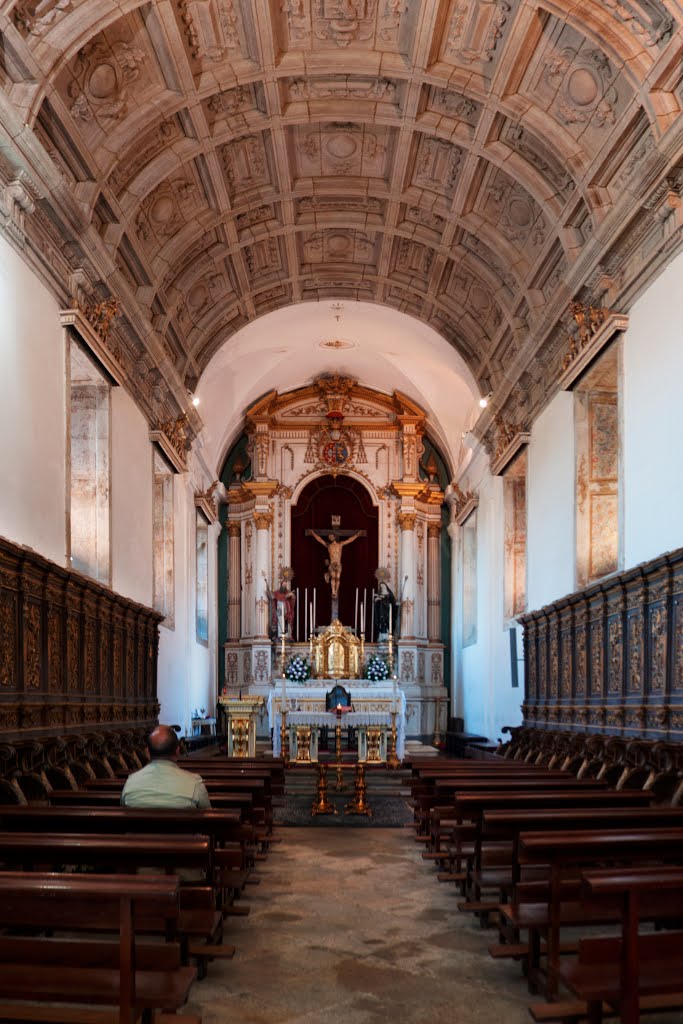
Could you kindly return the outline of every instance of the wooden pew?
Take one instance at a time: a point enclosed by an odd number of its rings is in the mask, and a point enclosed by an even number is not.
[[[644,934],[639,931],[642,918],[652,916],[652,898],[665,904],[659,921],[683,918],[683,867],[677,865],[672,867],[611,868],[586,872],[583,876],[584,893],[598,902],[618,900],[621,906],[620,919],[621,936],[589,938],[580,940],[578,957],[562,964],[560,971],[562,980],[587,1002],[589,1024],[601,1024],[603,1001],[618,1010],[622,1024],[639,1024],[641,996],[673,996],[669,1003],[671,1009],[683,1006],[683,930]],[[666,1009],[665,1000],[659,1000],[659,1009]]]
[[[244,915],[249,908],[235,907],[234,902],[243,892],[247,884],[258,884],[252,873],[258,836],[252,826],[241,822],[239,813],[217,809],[157,809],[125,808],[118,805],[109,807],[77,806],[54,806],[0,807],[0,830],[75,832],[103,832],[179,834],[196,834],[209,836],[213,842],[215,863],[220,872],[217,882],[221,891],[223,913]],[[25,812],[20,816],[13,814],[17,810]]]
[[[64,865],[86,866],[105,873],[133,873],[140,868],[150,868],[167,873],[182,872],[187,869],[195,870],[204,879],[197,884],[181,885],[178,930],[185,963],[190,955],[196,957],[200,978],[205,975],[207,962],[216,958],[231,959],[235,952],[234,946],[223,945],[223,914],[217,907],[214,875],[222,856],[222,851],[216,851],[210,838],[194,835],[185,836],[15,832],[0,832],[0,861],[4,868],[21,866],[25,871],[40,869],[60,870]]]
[[[427,823],[433,807],[447,805],[458,795],[468,792],[527,792],[531,793],[539,791],[602,791],[607,789],[606,784],[594,780],[578,781],[573,777],[548,775],[540,772],[531,776],[489,779],[458,777],[435,778],[433,787],[423,794],[414,796],[414,811],[417,821]],[[431,843],[429,837],[425,838],[426,832],[417,831],[416,841]]]
[[[652,803],[652,794],[639,791],[617,792],[613,790],[588,788],[575,784],[574,788],[557,790],[542,788],[538,790],[499,788],[492,785],[486,790],[460,790],[452,795],[450,802],[434,807],[431,813],[431,824],[437,837],[431,845],[437,848],[443,833],[448,834],[449,826],[452,835],[457,836],[456,828],[466,822],[475,825],[474,838],[478,838],[482,823],[482,816],[486,810],[501,810],[555,808],[619,806],[628,807],[647,806]],[[453,823],[443,826],[444,821]],[[457,847],[457,837],[453,841]]]
[[[521,883],[515,889],[515,905],[501,909],[515,927],[528,928],[530,936],[530,980],[532,964],[536,975],[538,966],[536,952],[541,934],[546,934],[547,954],[546,996],[556,998],[560,961],[560,935],[563,924],[579,925],[605,919],[606,908],[587,907],[585,916],[577,905],[577,897],[563,881],[569,869],[577,869],[612,861],[628,865],[649,861],[660,864],[680,860],[683,845],[683,828],[662,828],[658,829],[607,829],[521,833],[519,839],[519,865],[548,865],[547,893],[538,898],[535,892],[524,910],[520,902]],[[572,905],[567,911],[562,907],[568,896]]]
[[[449,862],[460,866],[458,862],[465,861],[467,867],[465,877],[468,899],[465,904],[459,904],[459,909],[468,909],[484,916],[482,923],[486,921],[488,913],[497,908],[498,900],[487,904],[474,899],[470,882],[474,854],[481,839],[481,832],[484,813],[489,810],[522,810],[571,808],[620,807],[641,807],[649,805],[652,799],[650,794],[639,792],[622,792],[590,788],[575,788],[570,790],[510,791],[491,788],[487,791],[461,792],[455,794],[453,803],[443,807],[434,808],[432,812],[433,826],[441,837],[440,822],[444,820],[450,823],[445,831],[450,834],[451,842],[448,848]]]
[[[181,964],[178,943],[138,944],[136,917],[143,913],[159,915],[167,922],[167,931],[172,940],[179,911],[179,882],[176,876],[72,875],[45,873],[0,872],[0,927],[79,933],[103,932],[118,937],[100,944],[94,939],[55,938],[50,935],[1,936],[0,941],[0,1020],[35,1020],[36,1003],[74,1004],[69,1011],[71,1024],[92,1021],[91,1006],[117,1006],[117,1024],[134,1024],[143,1009],[173,1012],[185,1003],[196,971]]]
[[[518,857],[519,837],[522,832],[559,830],[566,831],[593,829],[600,827],[612,828],[635,827],[640,828],[683,827],[683,808],[641,807],[619,807],[592,808],[578,807],[552,809],[524,810],[496,810],[483,812],[481,833],[473,857],[475,868],[481,864],[481,852],[489,839],[510,843],[509,874],[502,887],[512,894],[514,886],[520,881],[520,869]],[[521,960],[526,967],[528,943],[520,944],[516,935],[507,933],[501,924],[501,943],[490,946],[488,951],[496,958],[513,957]],[[506,898],[503,890],[501,898]]]
[[[115,807],[120,805],[120,800],[123,784],[121,780],[93,780],[104,784],[76,790],[55,790],[49,795],[50,805],[59,807],[68,806]],[[253,803],[253,796],[251,792],[237,793],[219,791],[214,794],[209,794],[212,799],[212,806],[220,809],[233,810],[239,813],[241,819],[246,821],[250,820]]]

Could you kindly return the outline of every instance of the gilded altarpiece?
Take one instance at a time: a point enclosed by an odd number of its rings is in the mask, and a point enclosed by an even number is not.
[[[545,727],[680,740],[683,736],[683,549],[679,549],[570,595],[520,619],[525,631],[526,694],[523,707],[525,724]]]
[[[147,728],[157,720],[156,681],[159,614],[113,593],[93,580],[62,568],[31,551],[0,539],[0,737],[8,740],[90,730],[94,728]]]

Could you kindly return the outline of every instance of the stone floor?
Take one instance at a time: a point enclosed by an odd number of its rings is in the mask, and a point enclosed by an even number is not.
[[[259,867],[261,885],[247,888],[250,917],[228,919],[228,939],[238,948],[234,960],[210,965],[208,979],[194,985],[188,1009],[202,1014],[203,1024],[337,1024],[425,1024],[440,1020],[447,1024],[528,1024],[528,995],[517,964],[490,960],[486,946],[495,937],[456,909],[456,889],[437,883],[432,867],[423,861],[409,829],[328,829],[278,828],[282,840]]]

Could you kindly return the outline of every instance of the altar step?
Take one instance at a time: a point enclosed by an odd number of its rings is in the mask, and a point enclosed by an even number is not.
[[[404,773],[378,768],[370,768],[366,774],[366,785],[368,798],[380,799],[384,797],[406,797],[408,793]],[[308,795],[315,792],[317,776],[317,769],[313,766],[299,766],[292,770],[286,772],[285,791],[287,796]],[[344,792],[353,792],[353,772],[346,769],[344,773],[345,784]],[[328,764],[328,786],[334,787],[335,776],[333,764]]]

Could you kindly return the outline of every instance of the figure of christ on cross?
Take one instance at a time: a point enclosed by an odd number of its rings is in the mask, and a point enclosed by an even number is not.
[[[338,599],[341,570],[342,548],[362,536],[366,536],[366,531],[362,530],[355,531],[343,530],[334,528],[324,531],[326,538],[322,536],[320,532],[310,529],[306,530],[306,535],[312,536],[327,549],[329,557],[326,561],[327,571],[324,576],[325,582],[330,584],[331,590],[333,613],[333,619],[337,617]],[[340,540],[341,536],[347,539]]]

